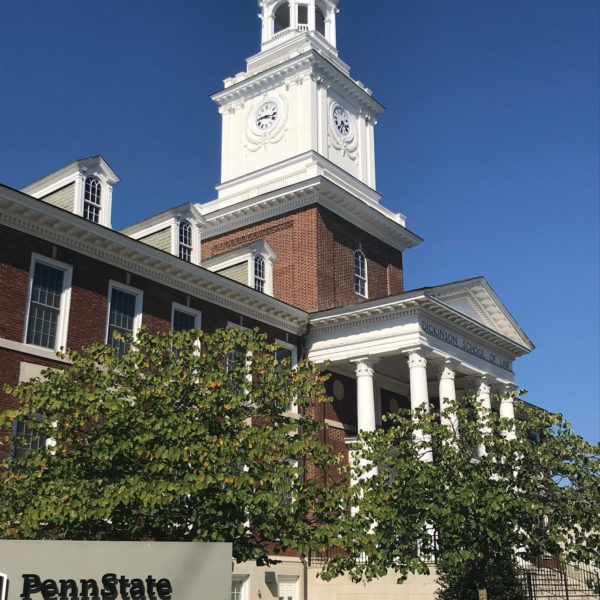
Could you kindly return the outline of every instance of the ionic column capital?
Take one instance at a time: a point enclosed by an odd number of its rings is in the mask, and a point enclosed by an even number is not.
[[[491,385],[492,381],[490,376],[486,374],[483,374],[476,379],[476,383],[478,394],[482,394],[489,395],[491,392]]]

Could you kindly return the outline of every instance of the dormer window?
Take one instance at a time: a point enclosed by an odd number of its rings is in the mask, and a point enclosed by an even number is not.
[[[98,224],[100,218],[101,202],[101,195],[102,187],[98,177],[88,177],[85,182],[84,201],[84,208],[83,215],[85,219]]]
[[[360,249],[355,251],[354,256],[354,288],[356,293],[366,298],[367,296],[367,268],[365,255]]]
[[[179,223],[179,258],[188,262],[191,262],[192,254],[192,228],[189,222],[184,220]]]
[[[254,262],[254,289],[261,292],[265,291],[266,276],[265,261],[263,257],[259,255],[255,257]]]

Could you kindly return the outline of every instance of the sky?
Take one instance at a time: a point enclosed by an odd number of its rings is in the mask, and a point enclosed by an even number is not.
[[[483,275],[536,346],[534,353],[515,361],[516,383],[529,390],[528,401],[564,414],[580,434],[593,443],[600,439],[600,211],[600,79],[600,1],[584,0],[341,0],[338,18],[338,50],[355,78],[365,83],[387,109],[376,127],[377,188],[386,207],[407,217],[407,226],[426,241],[405,253],[405,279],[407,290]],[[215,198],[220,176],[220,116],[209,95],[222,88],[222,80],[245,69],[245,59],[260,50],[260,24],[256,0],[104,0],[98,3],[69,0],[5,0],[0,25],[0,182],[18,189],[78,158],[101,154],[121,179],[114,192],[113,226],[118,229],[183,202],[205,202]]]

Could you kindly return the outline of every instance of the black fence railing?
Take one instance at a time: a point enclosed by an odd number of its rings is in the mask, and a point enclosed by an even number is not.
[[[558,557],[550,556],[539,558],[530,562],[517,557],[518,572],[529,600],[563,600],[600,599],[600,569],[587,565],[574,565],[565,562]]]

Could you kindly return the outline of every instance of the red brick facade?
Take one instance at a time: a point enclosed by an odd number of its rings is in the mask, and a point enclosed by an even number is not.
[[[202,258],[207,259],[247,245],[263,238],[271,245],[278,256],[273,265],[273,291],[276,298],[308,312],[314,312],[357,303],[365,299],[354,292],[354,250],[361,248],[367,259],[368,287],[368,299],[376,299],[404,292],[403,278],[402,253],[394,249],[323,207],[315,205],[204,241],[202,245]]]
[[[78,349],[85,345],[105,339],[109,282],[114,281],[128,284],[143,291],[143,308],[142,323],[152,331],[168,331],[171,327],[172,302],[187,305],[187,294],[132,274],[128,280],[126,271],[99,261],[0,225],[0,304],[2,311],[0,322],[0,338],[12,342],[23,342],[29,278],[32,252],[49,257],[73,267],[73,276],[67,342],[69,348]],[[249,328],[258,327],[273,339],[279,339],[298,346],[298,337],[247,317],[243,319],[239,314],[214,304],[192,297],[188,306],[202,312],[202,328],[209,332],[233,322]],[[58,363],[35,356],[0,347],[0,383],[18,384],[21,361],[47,366]],[[0,410],[11,407],[13,402],[0,386]]]

